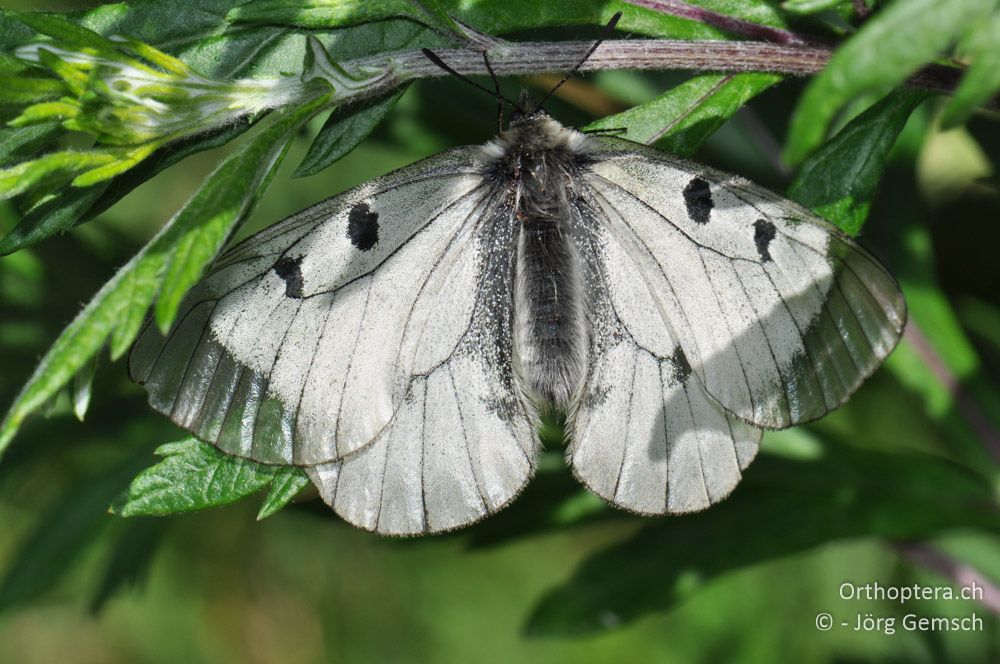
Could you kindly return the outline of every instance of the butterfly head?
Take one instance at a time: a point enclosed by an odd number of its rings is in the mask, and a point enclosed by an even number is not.
[[[511,112],[509,118],[509,126],[512,127],[536,121],[540,118],[548,118],[548,112],[540,105],[531,98],[530,93],[526,90],[522,90],[517,103]]]

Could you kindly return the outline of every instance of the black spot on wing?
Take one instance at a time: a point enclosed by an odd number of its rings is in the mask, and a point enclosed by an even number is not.
[[[687,358],[681,347],[678,345],[671,356],[667,360],[672,369],[673,379],[679,384],[684,383],[691,374],[692,370]]]
[[[303,279],[301,271],[301,265],[302,257],[296,257],[284,256],[277,261],[273,267],[274,271],[281,279],[285,281],[286,286],[285,295],[290,298],[303,298]]]
[[[714,205],[709,185],[707,181],[699,177],[694,177],[686,186],[683,191],[683,195],[689,216],[693,221],[700,224],[704,224],[709,221],[710,213]]]
[[[772,259],[769,252],[769,245],[774,238],[776,233],[775,226],[770,222],[763,219],[758,219],[754,224],[754,240],[758,252],[762,262],[770,262]]]
[[[362,251],[369,251],[378,241],[378,213],[372,210],[366,202],[360,202],[351,209],[349,214],[347,235],[353,246]]]

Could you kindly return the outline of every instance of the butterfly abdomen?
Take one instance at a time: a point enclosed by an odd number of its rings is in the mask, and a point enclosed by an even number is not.
[[[568,408],[584,377],[586,362],[587,332],[581,287],[579,257],[568,235],[558,225],[546,220],[524,219],[521,224],[516,266],[515,315],[515,348],[522,387],[531,399],[543,407]]]
[[[570,174],[574,172],[576,155],[571,147],[546,131],[548,127],[535,125],[522,128],[517,141],[510,145],[505,157],[517,167],[510,171],[517,201],[515,220],[519,225],[514,300],[515,325],[514,346],[518,375],[523,391],[542,409],[569,410],[585,378],[587,362],[588,320],[582,282],[582,264],[572,235],[568,199]],[[559,133],[568,132],[559,126]]]

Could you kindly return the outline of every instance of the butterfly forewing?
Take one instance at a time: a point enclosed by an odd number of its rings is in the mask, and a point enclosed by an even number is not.
[[[661,323],[679,342],[693,370],[710,395],[729,412],[759,427],[779,428],[815,419],[840,405],[895,346],[905,321],[905,304],[896,282],[867,252],[817,216],[746,181],[614,138],[598,137],[592,174],[586,178],[608,221],[611,235],[622,244],[650,286]],[[630,325],[628,308],[621,314]]]
[[[324,500],[351,524],[386,534],[417,534],[452,529],[475,521],[504,507],[526,484],[534,467],[537,442],[534,411],[522,400],[512,368],[512,258],[518,230],[504,196],[498,193],[461,232],[469,234],[470,244],[460,249],[451,265],[437,269],[429,282],[426,306],[433,314],[424,327],[415,353],[424,360],[416,365],[406,393],[393,418],[372,445],[343,460],[308,469]],[[432,345],[437,352],[424,351]]]
[[[461,318],[465,290],[455,291],[449,309],[428,307],[425,302],[437,296],[435,283],[473,240],[469,232],[490,196],[473,168],[472,150],[464,149],[440,155],[319,204],[247,240],[222,256],[210,274],[190,292],[171,331],[164,338],[149,324],[129,357],[131,374],[149,390],[151,404],[200,437],[234,454],[269,463],[317,464],[342,457],[367,445],[390,420],[405,395],[413,368],[432,365],[446,357],[448,337],[459,334],[458,325],[441,332],[418,353],[417,345],[427,321]]]

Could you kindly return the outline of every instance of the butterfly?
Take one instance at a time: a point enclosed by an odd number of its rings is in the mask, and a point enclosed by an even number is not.
[[[148,390],[150,405],[196,436],[230,454],[264,463],[303,466],[325,502],[351,524],[383,534],[410,535],[458,529],[503,509],[526,486],[539,457],[538,423],[545,412],[565,412],[568,466],[588,489],[616,506],[641,514],[685,513],[706,508],[729,495],[756,454],[762,431],[808,422],[840,406],[895,348],[906,321],[905,301],[894,278],[873,256],[816,214],[747,181],[615,136],[586,134],[564,126],[540,109],[516,114],[505,131],[484,145],[453,148],[309,207],[228,249],[187,296],[167,335],[148,323],[130,354],[130,375]]]

